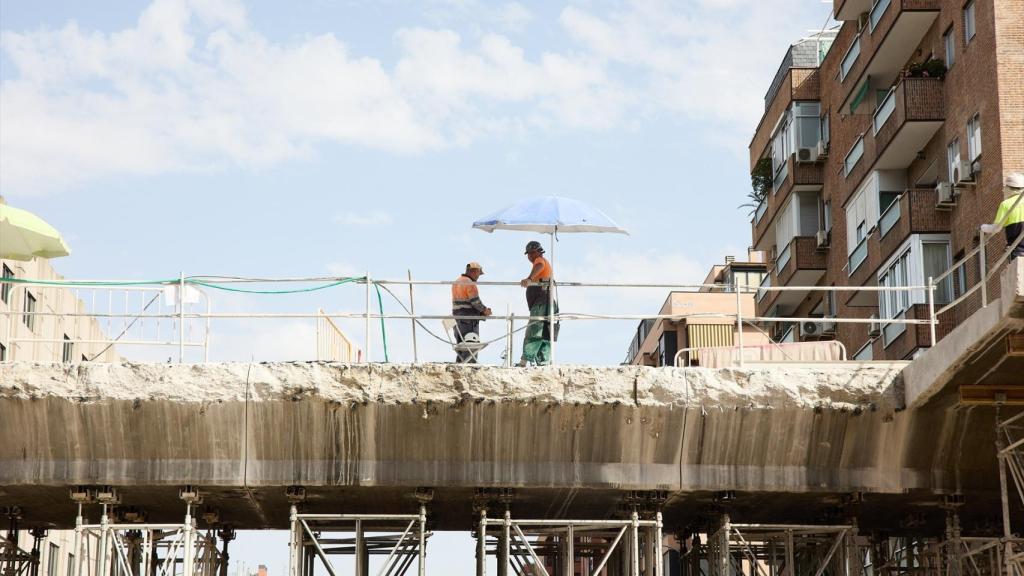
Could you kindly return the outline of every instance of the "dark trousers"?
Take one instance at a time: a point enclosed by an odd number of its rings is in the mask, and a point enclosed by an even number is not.
[[[1007,245],[1011,245],[1016,241],[1018,237],[1024,234],[1024,223],[1014,223],[1006,226],[1004,230],[1005,230]],[[1024,257],[1024,241],[1022,241],[1013,251],[1008,259],[1012,260],[1018,257]]]
[[[460,343],[464,341],[465,335],[472,333],[476,333],[479,337],[479,328],[480,320],[456,320],[455,342]],[[456,362],[461,363],[476,363],[476,359],[474,355],[467,351],[458,351]]]

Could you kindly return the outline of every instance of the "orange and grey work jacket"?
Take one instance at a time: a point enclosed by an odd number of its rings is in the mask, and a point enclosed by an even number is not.
[[[476,283],[472,279],[465,275],[461,275],[452,286],[452,295],[453,315],[457,316],[461,315],[466,316],[482,316],[486,308],[480,299]]]

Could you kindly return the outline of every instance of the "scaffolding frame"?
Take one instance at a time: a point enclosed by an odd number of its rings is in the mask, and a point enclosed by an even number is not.
[[[127,523],[111,523],[108,504],[102,504],[102,513],[99,524],[85,524],[81,504],[79,502],[74,535],[74,563],[68,573],[73,576],[222,576],[227,569],[226,539],[223,553],[217,547],[217,535],[212,529],[204,531],[196,528],[191,503],[187,504],[184,520],[181,524]]]
[[[477,576],[487,576],[487,556],[496,556],[498,576],[571,576],[577,574],[596,576],[603,573],[625,576],[664,576],[662,545],[663,524],[660,509],[649,519],[642,519],[635,508],[626,519],[592,520],[514,519],[507,506],[501,518],[488,518],[486,508],[480,508],[476,536]]]
[[[377,576],[404,576],[416,562],[418,576],[425,576],[426,545],[430,535],[426,527],[427,517],[426,506],[421,502],[418,514],[300,514],[295,503],[290,509],[289,576],[313,576],[317,558],[330,576],[348,573],[337,570],[330,556],[352,556],[354,576],[369,576],[370,567],[369,556],[387,554]]]
[[[19,547],[19,522],[21,518],[21,510],[17,507],[11,507],[2,510],[2,514],[7,516],[8,522],[7,533],[5,537],[0,536],[0,576],[37,576],[41,557],[41,545],[47,534],[47,530],[38,528],[31,530],[32,550],[25,550]]]

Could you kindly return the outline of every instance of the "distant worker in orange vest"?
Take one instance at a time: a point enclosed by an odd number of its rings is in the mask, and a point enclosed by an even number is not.
[[[552,265],[543,257],[544,249],[538,241],[531,241],[526,245],[525,254],[532,264],[530,275],[520,281],[521,286],[526,287],[526,297],[531,317],[548,317],[549,292],[553,274]],[[533,319],[528,322],[525,332],[522,357],[518,366],[525,366],[529,364],[548,365],[551,361],[551,345],[550,324],[548,320]],[[558,313],[558,304],[554,302],[554,314]]]
[[[485,306],[480,299],[476,283],[483,274],[482,266],[476,261],[467,264],[464,274],[457,278],[452,286],[452,298],[453,316],[490,316],[492,313],[491,309]],[[464,342],[470,334],[475,335],[470,340],[479,340],[480,319],[457,319],[455,334],[456,343]],[[463,363],[476,363],[475,355],[468,351],[458,351],[456,362]]]
[[[1007,246],[1012,245],[1024,232],[1024,174],[1015,172],[1007,175],[1004,179],[1004,190],[1005,198],[999,206],[993,224],[982,224],[981,231],[989,234],[997,234],[1001,228],[1005,230]],[[1024,257],[1024,240],[1012,252],[1010,258],[1012,260],[1018,257]]]

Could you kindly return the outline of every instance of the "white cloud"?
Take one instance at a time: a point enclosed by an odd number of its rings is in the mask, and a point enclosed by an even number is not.
[[[372,211],[370,212],[349,212],[336,214],[333,219],[335,223],[348,226],[358,226],[363,227],[384,226],[391,225],[394,221],[391,215],[382,211]]]
[[[687,117],[712,120],[724,131],[743,135],[746,139],[763,111],[763,96],[787,46],[807,32],[799,27],[794,30],[795,15],[818,9],[823,17],[829,8],[808,0],[778,0],[770,2],[737,2],[733,0],[704,0],[695,3],[681,4],[653,0],[631,3],[628,9],[596,14],[582,7],[568,6],[559,17],[565,30],[590,51],[609,60],[647,73],[647,82],[643,90],[654,107],[683,114]],[[734,143],[738,140],[720,135],[718,139]]]
[[[336,142],[407,154],[468,145],[483,137],[539,130],[599,130],[635,126],[639,118],[675,113],[715,125],[716,142],[739,147],[762,111],[762,90],[750,86],[765,86],[792,36],[793,14],[819,4],[808,0],[745,3],[732,0],[711,0],[681,5],[655,0],[599,11],[588,4],[568,6],[560,15],[562,30],[575,44],[563,50],[532,53],[498,31],[519,31],[536,17],[518,1],[496,5],[474,0],[445,0],[441,2],[463,29],[406,28],[394,33],[397,55],[394,65],[354,52],[332,33],[274,42],[253,28],[240,1],[154,0],[128,29],[107,33],[83,29],[72,22],[61,28],[2,32],[0,49],[10,64],[0,89],[0,186],[9,193],[29,194],[70,187],[102,177],[261,166],[315,156],[320,143]]]

